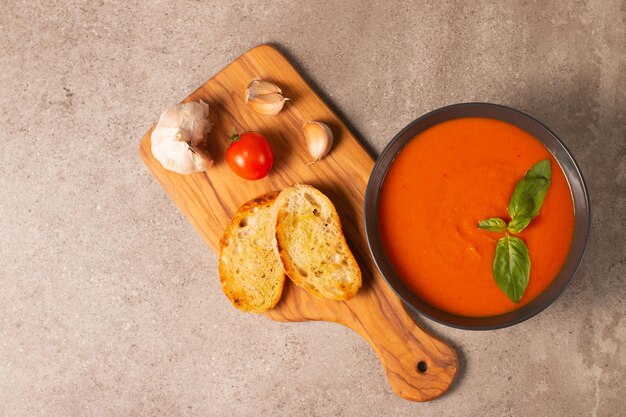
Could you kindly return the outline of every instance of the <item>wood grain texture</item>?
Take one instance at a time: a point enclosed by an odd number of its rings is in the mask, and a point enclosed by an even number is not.
[[[314,92],[280,53],[269,45],[261,45],[245,53],[190,95],[185,101],[201,99],[209,104],[213,126],[208,139],[208,150],[214,157],[216,164],[205,173],[181,175],[165,170],[153,157],[150,150],[150,130],[142,139],[139,151],[147,167],[213,250],[217,251],[220,238],[232,215],[241,204],[261,194],[297,183],[308,183],[320,189],[333,201],[339,213],[347,240],[363,273],[363,286],[354,299],[343,302],[318,299],[289,282],[278,305],[267,313],[268,317],[281,321],[323,320],[342,324],[355,330],[370,343],[381,361],[391,386],[400,397],[416,401],[427,401],[442,395],[453,381],[458,365],[456,353],[446,343],[427,333],[416,324],[405,310],[402,303],[379,274],[369,254],[363,224],[363,203],[366,186],[374,161],[342,122]],[[256,181],[243,180],[231,172],[224,160],[228,137],[233,128],[238,132],[252,130],[260,132],[268,139],[275,153],[275,166],[266,178]],[[276,117],[259,117],[243,104],[246,86],[254,77],[269,80],[281,86],[285,96],[292,99]],[[329,125],[335,135],[335,144],[330,154],[318,163],[308,166],[309,158],[300,127],[308,120],[319,120]],[[422,360],[428,367],[427,372],[418,372],[417,365]]]

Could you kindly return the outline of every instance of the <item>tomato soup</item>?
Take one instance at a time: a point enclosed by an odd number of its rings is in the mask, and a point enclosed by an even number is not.
[[[512,311],[529,302],[546,289],[561,269],[569,251],[574,233],[574,207],[569,186],[561,167],[543,144],[527,132],[506,122],[485,118],[462,118],[444,122],[426,130],[407,143],[390,166],[383,183],[379,203],[379,227],[386,254],[397,275],[419,298],[436,307],[455,314],[475,317],[496,315]],[[531,268],[529,285],[519,303],[513,303],[497,285],[491,273],[496,243],[504,234],[482,230],[477,227],[478,220],[494,217],[510,220],[507,210],[508,203],[516,184],[534,164],[547,157],[551,162],[552,180],[539,215],[517,236],[525,241],[530,253]]]

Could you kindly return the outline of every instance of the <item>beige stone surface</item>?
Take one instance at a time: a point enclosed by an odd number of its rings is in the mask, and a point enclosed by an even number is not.
[[[413,2],[281,1],[59,1],[35,2],[0,0],[0,372],[0,416],[335,416],[621,416],[626,411],[626,294],[624,257],[626,252],[626,3],[618,0],[498,2],[488,3],[441,0]],[[430,109],[461,101],[489,101],[509,105],[534,115],[558,133],[578,160],[589,184],[593,221],[587,256],[573,284],[558,301],[538,317],[509,329],[477,333],[446,328],[423,319],[418,321],[459,348],[462,369],[455,387],[441,399],[424,404],[407,402],[394,395],[370,346],[352,331],[329,323],[282,324],[236,311],[221,293],[216,273],[216,259],[143,166],[137,154],[137,142],[165,107],[179,100],[245,50],[268,41],[283,51],[375,154],[407,123]]]

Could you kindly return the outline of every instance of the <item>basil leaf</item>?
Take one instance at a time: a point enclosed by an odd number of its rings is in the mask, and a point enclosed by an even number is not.
[[[508,225],[507,230],[511,232],[512,233],[518,233],[527,227],[529,223],[530,223],[532,219],[531,218],[527,216],[522,216],[524,217],[517,217],[511,221]]]
[[[535,164],[526,174],[525,177],[530,178],[544,178],[551,181],[551,167],[549,159],[545,159]]]
[[[482,229],[494,232],[502,232],[506,230],[507,226],[505,221],[499,218],[490,218],[488,219],[482,220],[478,222],[478,227]]]
[[[551,181],[544,178],[524,178],[518,182],[509,202],[508,210],[512,218],[524,216],[534,217],[538,213]]]
[[[495,256],[493,264],[493,273],[496,283],[512,302],[518,303],[521,299],[528,285],[531,265],[527,246],[522,240],[516,237],[507,235],[499,240],[496,246]]]
[[[539,212],[544,200],[551,182],[551,169],[549,159],[544,159],[533,166],[517,184],[511,197],[508,208],[512,221],[508,229],[513,233],[518,233],[524,229],[530,222],[532,218],[536,217]]]

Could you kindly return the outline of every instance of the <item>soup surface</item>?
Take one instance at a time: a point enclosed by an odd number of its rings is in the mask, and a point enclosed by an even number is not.
[[[383,183],[379,203],[379,227],[387,256],[398,275],[415,294],[428,303],[443,310],[465,316],[487,316],[510,312],[529,302],[546,289],[562,267],[570,248],[574,230],[574,210],[570,189],[562,169],[545,146],[525,131],[505,122],[484,118],[463,118],[448,121],[427,129],[405,145],[391,165]],[[493,280],[492,267],[497,240],[505,234],[479,230],[477,221],[491,217],[499,217],[509,221],[507,206],[516,184],[534,164],[549,157],[552,170],[552,181],[539,215],[518,235],[528,246],[531,262],[530,282],[518,305],[509,300]]]

